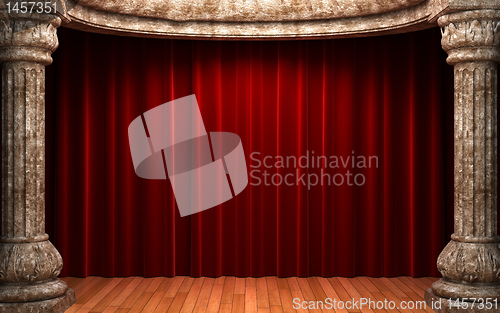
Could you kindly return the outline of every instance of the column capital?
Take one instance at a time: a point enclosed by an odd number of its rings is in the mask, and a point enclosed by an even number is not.
[[[452,65],[463,62],[486,61],[500,62],[500,10],[474,10],[451,13],[443,16],[438,19],[438,23],[442,30],[442,47],[448,54],[447,62]]]
[[[8,15],[4,14],[0,20],[0,62],[17,61],[23,61],[34,62],[48,65],[52,63],[51,54],[55,51],[58,46],[57,29],[61,24],[61,19],[55,15],[49,14]]]

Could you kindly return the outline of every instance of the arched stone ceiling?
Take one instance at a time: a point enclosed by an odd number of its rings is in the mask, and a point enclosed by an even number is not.
[[[458,10],[473,9],[496,6],[500,9],[500,0],[149,0],[57,0],[60,5],[65,26],[86,31],[145,37],[212,38],[225,39],[284,39],[334,37],[352,37],[405,32],[437,26],[436,19],[442,14]]]

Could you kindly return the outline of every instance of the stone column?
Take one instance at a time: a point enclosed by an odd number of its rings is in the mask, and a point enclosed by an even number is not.
[[[62,258],[45,233],[45,66],[52,62],[51,54],[58,46],[56,30],[62,21],[54,15],[37,15],[17,16],[7,15],[4,11],[0,21],[0,60],[2,64],[2,219],[0,243],[0,312],[63,312],[75,302],[74,290],[68,289],[67,284],[57,278],[62,268]]]
[[[500,60],[500,10],[475,10],[448,14],[439,18],[438,22],[442,29],[442,48],[448,52],[447,62],[454,67],[455,98],[454,103],[455,131],[454,164],[454,209],[455,221],[453,239],[442,252],[438,259],[438,268],[444,278],[433,284],[432,289],[426,290],[426,300],[429,305],[433,305],[436,312],[500,312],[500,254],[497,221],[497,64]],[[478,299],[473,306],[473,298]]]

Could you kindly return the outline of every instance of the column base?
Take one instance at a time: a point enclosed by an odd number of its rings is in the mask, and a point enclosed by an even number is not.
[[[68,288],[68,289],[64,295],[53,299],[38,301],[18,303],[0,303],[0,313],[60,313],[64,312],[72,306],[76,302],[75,293],[73,289]]]
[[[494,302],[490,302],[492,307],[490,308],[485,307],[481,308],[479,307],[477,302],[473,304],[472,302],[457,302],[456,299],[450,299],[441,297],[435,294],[432,290],[432,288],[428,288],[425,292],[424,298],[426,303],[429,308],[433,310],[437,313],[498,313],[500,310],[500,303]],[[461,308],[457,307],[457,303],[463,306]]]

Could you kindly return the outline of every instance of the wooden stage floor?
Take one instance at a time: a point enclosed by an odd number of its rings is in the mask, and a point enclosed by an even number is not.
[[[326,278],[315,277],[301,278],[294,277],[290,278],[265,277],[259,278],[240,278],[230,277],[210,278],[206,277],[196,278],[178,276],[173,278],[158,277],[154,278],[133,277],[123,278],[105,278],[97,277],[77,278],[69,277],[63,278],[76,292],[77,302],[67,312],[79,313],[90,312],[122,313],[143,312],[184,312],[205,313],[209,312],[240,313],[248,312],[257,313],[317,312],[435,312],[428,308],[422,308],[424,290],[430,287],[437,278],[414,278],[408,277],[386,278],[371,278],[367,277],[345,278],[340,277]],[[401,304],[412,309],[402,309]],[[360,308],[361,300],[366,303]],[[393,310],[389,305],[397,305]],[[384,307],[380,307],[385,302]]]

